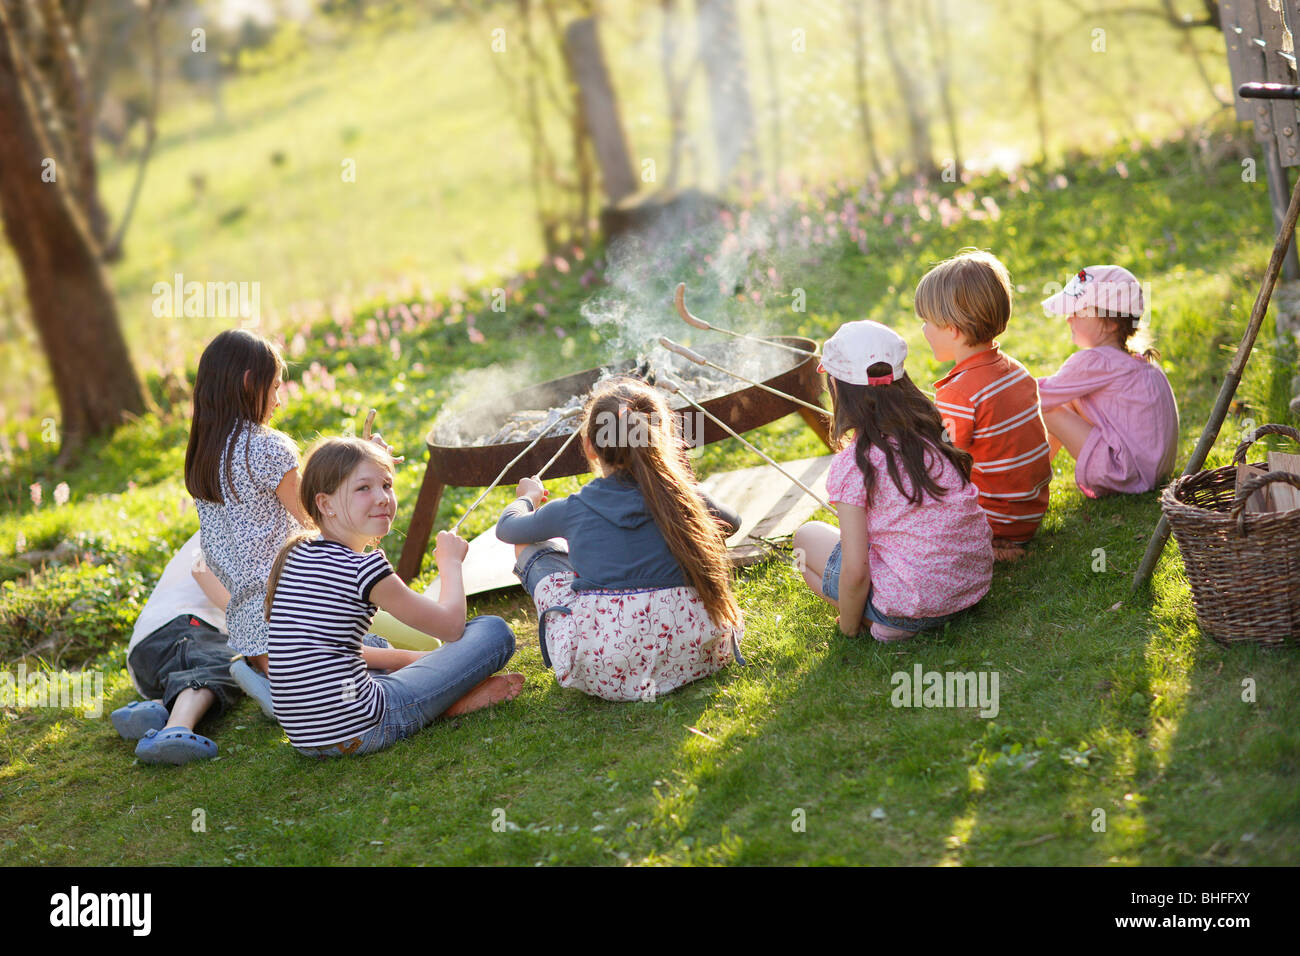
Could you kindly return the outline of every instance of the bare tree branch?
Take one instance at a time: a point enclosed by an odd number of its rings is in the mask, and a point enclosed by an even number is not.
[[[147,21],[149,29],[152,85],[149,108],[145,118],[145,141],[142,147],[134,183],[126,206],[113,238],[103,251],[103,259],[107,262],[117,261],[122,256],[124,239],[138,201],[148,163],[157,135],[156,121],[161,97],[162,75],[162,62],[160,28],[162,16],[160,0],[147,0]]]

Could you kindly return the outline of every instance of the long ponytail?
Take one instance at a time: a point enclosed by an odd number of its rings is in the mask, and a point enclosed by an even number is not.
[[[680,435],[676,428],[676,418],[659,394],[635,379],[615,378],[597,387],[587,403],[583,428],[594,450],[613,470],[625,472],[638,486],[654,521],[691,587],[697,591],[713,624],[720,628],[739,626],[741,613],[731,590],[730,569],[721,529],[699,496]]]

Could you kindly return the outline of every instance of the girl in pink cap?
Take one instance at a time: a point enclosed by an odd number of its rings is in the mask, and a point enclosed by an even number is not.
[[[1075,459],[1075,483],[1089,498],[1112,493],[1139,493],[1151,491],[1172,472],[1177,450],[1179,422],[1176,402],[1169,381],[1159,366],[1159,353],[1150,347],[1138,354],[1129,343],[1138,332],[1144,306],[1142,287],[1129,271],[1116,265],[1098,265],[1079,270],[1062,291],[1042,302],[1048,313],[1066,316],[1078,351],[1071,355],[1056,374],[1038,380],[1041,404],[1053,456],[1064,446]]]
[[[865,622],[878,642],[905,640],[921,630],[937,628],[981,599],[990,588],[993,557],[990,526],[980,506],[978,489],[970,481],[972,456],[946,441],[940,414],[912,382],[903,368],[908,349],[903,339],[885,325],[865,320],[846,323],[824,344],[822,361],[834,407],[832,433],[838,443],[851,431],[854,437],[835,455],[826,482],[829,500],[836,505],[840,528],[812,521],[796,531],[794,542],[806,583],[818,594],[839,608],[838,622],[841,632],[856,637]]]

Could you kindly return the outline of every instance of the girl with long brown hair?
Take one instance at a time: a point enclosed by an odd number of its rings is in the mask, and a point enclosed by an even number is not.
[[[583,450],[596,478],[569,497],[541,506],[547,494],[539,479],[525,478],[517,485],[517,500],[503,511],[496,528],[499,539],[516,545],[516,573],[534,599],[539,613],[539,639],[544,662],[554,669],[558,683],[613,701],[649,699],[716,672],[737,657],[742,621],[731,587],[725,539],[739,528],[739,516],[700,491],[693,478],[675,417],[658,391],[632,378],[614,378],[598,386],[589,397],[580,431]]]
[[[993,557],[991,531],[970,478],[972,457],[948,442],[938,411],[911,381],[903,367],[908,349],[903,339],[885,325],[865,320],[846,323],[824,345],[822,363],[834,404],[833,437],[843,445],[831,464],[826,483],[829,500],[837,505],[839,528],[813,521],[796,531],[794,542],[804,579],[816,593],[839,608],[838,626],[843,633],[856,637],[865,622],[878,642],[904,640],[923,630],[936,628],[981,599],[990,588]]]
[[[277,347],[265,337],[243,328],[219,333],[204,350],[197,369],[193,399],[193,413],[184,469],[186,488],[194,498],[199,517],[202,549],[208,566],[230,594],[227,617],[230,649],[245,656],[231,668],[236,681],[271,715],[267,663],[267,632],[263,612],[267,578],[273,561],[285,541],[307,522],[298,500],[298,449],[292,439],[268,425],[277,406],[286,366]]]
[[[390,455],[372,442],[350,437],[321,440],[306,456],[300,489],[300,504],[312,526],[286,543],[272,568],[264,607],[269,627],[270,674],[275,714],[296,749],[307,756],[332,757],[375,752],[418,732],[440,716],[456,716],[516,697],[525,679],[520,674],[496,674],[514,653],[514,634],[500,617],[480,616],[468,621],[461,568],[468,542],[450,532],[439,532],[434,555],[441,575],[438,600],[411,590],[393,571],[383,550],[370,548],[391,529],[396,510]],[[427,653],[362,645],[379,607],[411,627],[445,641],[445,646]],[[370,668],[390,671],[376,676]]]

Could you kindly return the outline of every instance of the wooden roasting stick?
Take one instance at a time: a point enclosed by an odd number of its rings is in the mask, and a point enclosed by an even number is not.
[[[377,409],[371,408],[368,412],[363,427],[363,440],[371,440],[373,432],[373,424],[377,415]],[[392,450],[391,446],[386,446],[394,463],[401,463],[405,461],[404,456],[398,456],[392,455]]]
[[[718,332],[747,340],[793,352],[806,358],[817,353],[808,351],[783,343],[760,337],[737,332],[713,325],[706,321],[697,317],[686,308],[685,301],[685,282],[677,284],[674,300],[677,312],[686,323],[698,329]]]
[[[725,431],[763,459],[767,463],[780,472],[802,490],[817,501],[825,508],[833,513],[837,513],[833,505],[818,494],[751,443],[744,438],[723,421],[704,408],[681,389],[673,380],[660,375],[656,379],[655,385],[668,393],[679,395],[692,406],[711,420]]]
[[[1295,232],[1297,220],[1300,216],[1300,180],[1296,181],[1285,217],[1281,225],[1245,331],[1223,383],[1207,424],[1182,474],[1192,475],[1201,469],[1216,439],[1243,374],[1245,366],[1265,317],[1275,284]],[[1150,577],[1169,537],[1170,525],[1162,514],[1132,583],[1134,593],[1141,588]]]
[[[542,467],[534,477],[539,480],[556,462],[579,434],[581,430],[580,426],[574,430],[548,462]]]
[[[658,341],[662,347],[697,364],[711,368],[782,398],[817,412],[829,418],[830,414],[824,407],[808,402],[774,388],[735,373],[707,359],[701,355],[665,336],[661,336]],[[800,352],[806,357],[812,353]]]
[[[561,423],[581,413],[581,410],[576,410],[553,422],[545,428],[513,459],[505,466],[492,482],[462,515],[450,529],[453,533],[457,533],[459,528],[468,516],[472,513],[491,491],[497,487],[511,468],[533,449],[541,440]],[[549,468],[551,463],[545,467]]]

